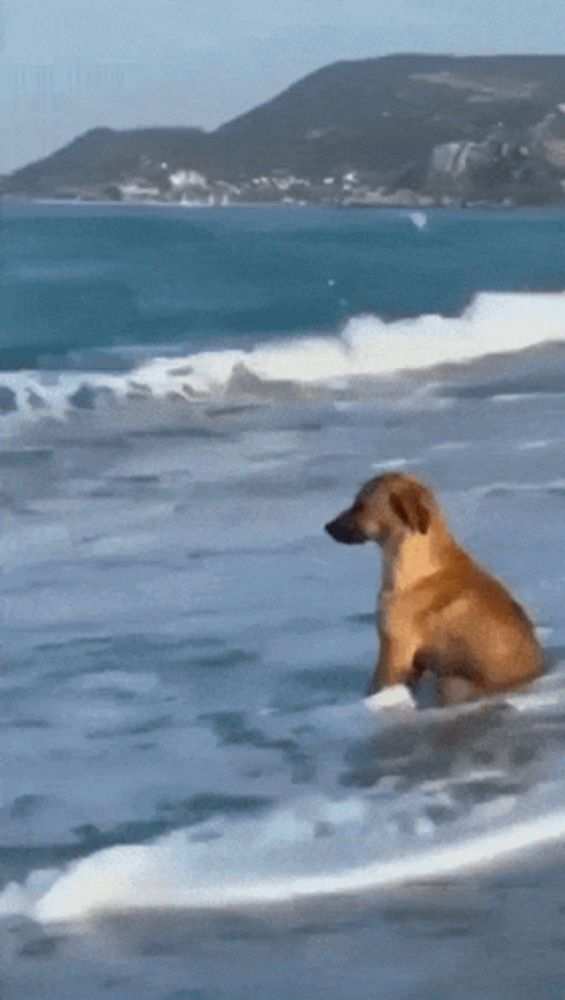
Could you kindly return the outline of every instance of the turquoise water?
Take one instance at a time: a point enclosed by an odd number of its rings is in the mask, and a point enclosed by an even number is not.
[[[564,236],[565,219],[560,212],[520,212],[438,211],[426,214],[424,228],[417,226],[418,213],[314,208],[229,208],[201,210],[88,206],[4,207],[0,221],[3,264],[0,321],[0,349],[3,368],[63,364],[70,353],[125,347],[155,352],[167,345],[191,350],[261,339],[336,330],[352,315],[369,312],[388,319],[432,313],[459,314],[478,291],[551,290],[565,286]],[[100,365],[120,366],[118,358],[105,355],[94,359]]]

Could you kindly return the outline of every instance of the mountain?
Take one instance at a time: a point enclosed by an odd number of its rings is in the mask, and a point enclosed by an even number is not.
[[[440,204],[476,202],[532,204],[565,203],[565,56],[503,56],[458,58],[446,56],[400,55],[332,64],[304,78],[273,99],[209,133],[193,128],[149,128],[121,131],[97,127],[45,159],[25,167],[3,179],[2,190],[8,196],[124,199],[202,202],[227,201],[319,201],[352,204]]]

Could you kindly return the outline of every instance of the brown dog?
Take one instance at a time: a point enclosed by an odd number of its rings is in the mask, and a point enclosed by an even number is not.
[[[485,571],[452,539],[433,493],[416,479],[398,472],[373,478],[360,490],[352,506],[324,527],[335,540],[349,545],[375,540],[383,549],[383,581],[378,603],[379,657],[369,694],[399,682],[413,687],[427,669],[435,672],[443,704],[519,687],[542,673],[542,654],[529,619],[504,586]]]

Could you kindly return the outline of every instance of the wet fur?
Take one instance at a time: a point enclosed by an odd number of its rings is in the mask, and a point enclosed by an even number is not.
[[[359,492],[353,504],[325,528],[335,540],[351,545],[375,540],[383,550],[383,577],[377,615],[380,644],[379,658],[369,690],[371,694],[387,686],[401,683],[415,687],[425,671],[435,674],[442,703],[447,704],[518,687],[538,677],[542,671],[542,653],[529,618],[504,585],[479,566],[451,536],[433,492],[415,478],[395,472],[370,480]]]

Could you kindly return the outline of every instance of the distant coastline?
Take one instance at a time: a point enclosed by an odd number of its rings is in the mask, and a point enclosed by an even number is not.
[[[168,209],[172,211],[195,212],[229,209],[267,209],[279,208],[296,210],[307,209],[333,209],[340,212],[357,211],[382,213],[400,211],[409,215],[413,213],[446,213],[450,211],[464,212],[483,211],[491,213],[504,213],[545,210],[549,212],[565,209],[565,203],[545,204],[518,204],[482,201],[478,202],[449,202],[418,205],[413,203],[384,203],[301,201],[270,202],[266,201],[238,201],[219,203],[202,202],[188,205],[170,200],[118,200],[88,198],[38,197],[21,195],[21,196],[0,196],[0,205],[7,207],[52,207],[103,208],[117,211],[131,209]]]
[[[219,203],[202,202],[189,205],[169,200],[113,200],[101,198],[81,198],[18,196],[0,196],[0,204],[4,207],[52,207],[103,208],[117,211],[131,209],[168,209],[172,211],[195,212],[229,209],[271,209],[276,208],[296,210],[309,209],[334,210],[342,212],[357,211],[382,213],[400,211],[409,214],[416,213],[481,212],[508,214],[512,212],[541,211],[554,212],[565,208],[565,202],[537,204],[516,204],[508,202],[481,201],[469,202],[446,201],[442,203],[416,204],[364,202],[290,201],[238,201]]]
[[[46,158],[0,178],[0,194],[4,198],[136,204],[173,204],[194,207],[242,204],[321,204],[347,207],[427,209],[433,207],[565,205],[565,56],[530,56],[456,57],[417,55],[400,55],[327,66],[306,77],[272,100],[210,133],[191,127],[159,127],[117,131],[106,128],[94,128]]]

